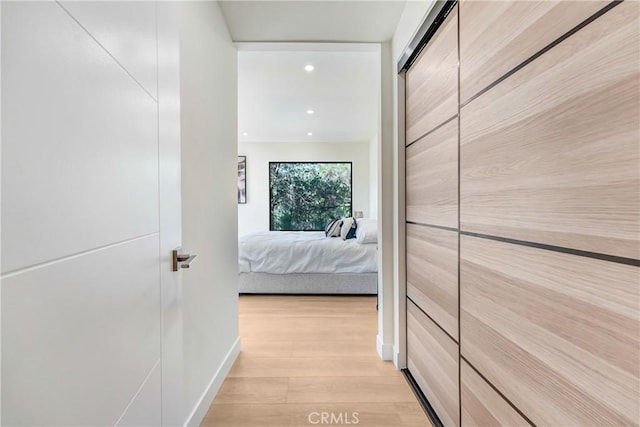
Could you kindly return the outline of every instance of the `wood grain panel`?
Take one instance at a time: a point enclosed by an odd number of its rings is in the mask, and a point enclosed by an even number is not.
[[[434,320],[454,338],[458,339],[458,232],[426,227],[407,223],[407,237],[406,241],[407,253],[407,295]]]
[[[407,343],[408,367],[413,376],[445,426],[459,426],[458,349],[458,345],[443,332],[410,301],[407,301]]]
[[[465,230],[638,259],[640,254],[640,198],[639,143],[640,111],[638,2],[624,2],[619,5],[462,109],[461,130],[461,225]]]
[[[409,144],[458,113],[458,37],[457,6],[455,6],[438,31],[425,48],[416,61],[406,73],[406,143]]]
[[[511,1],[507,2],[463,0],[460,4],[460,85],[461,103],[466,102],[470,98],[605,6],[610,1]]]
[[[506,426],[510,427],[523,426],[530,426],[530,424],[517,412],[485,381],[464,361],[462,361],[461,372],[462,426],[477,426],[481,427],[496,426]]]
[[[640,269],[627,265],[467,236],[461,236],[461,318],[462,354],[493,384],[536,425],[638,425],[640,393],[639,372],[639,291]]]
[[[445,226],[454,228],[458,228],[458,120],[455,119],[410,146],[406,150],[406,217],[407,221]]]

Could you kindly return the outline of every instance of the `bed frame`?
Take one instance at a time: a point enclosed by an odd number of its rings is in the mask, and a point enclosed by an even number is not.
[[[275,274],[250,272],[250,273],[239,273],[239,293],[244,294],[370,294],[374,295],[378,293],[377,284],[377,273],[318,273],[296,274]]]

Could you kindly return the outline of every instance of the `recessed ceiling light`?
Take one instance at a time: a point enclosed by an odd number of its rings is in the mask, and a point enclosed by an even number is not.
[[[310,109],[305,112],[310,115],[311,115],[315,113],[315,111],[311,109]]]
[[[305,71],[310,72],[314,70],[314,66],[310,64],[309,64],[304,67]]]
[[[308,136],[312,136],[314,134],[312,132],[308,132],[307,134]]]
[[[247,132],[243,132],[242,135],[244,136],[248,136],[248,133]]]

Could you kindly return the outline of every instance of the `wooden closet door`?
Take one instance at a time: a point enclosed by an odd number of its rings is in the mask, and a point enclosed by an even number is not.
[[[428,43],[406,75],[407,129],[406,165],[407,275],[408,318],[407,327],[408,366],[410,371],[445,426],[456,426],[460,425],[458,380],[459,360],[458,331],[458,118],[458,13],[455,5],[437,32]]]
[[[410,144],[447,120],[457,115],[458,111],[458,15],[456,6],[406,74],[406,143]]]
[[[406,220],[410,222],[454,228],[458,228],[458,122],[457,118],[448,122],[407,147],[406,152]]]
[[[460,8],[460,100],[463,105],[472,97],[478,94],[507,73],[523,63],[565,33],[609,4],[609,0],[591,1],[587,0],[575,1],[551,0],[539,1],[492,1],[462,0]]]
[[[560,1],[507,2],[460,0],[406,72],[406,202],[407,348],[409,370],[445,425],[640,425],[640,61],[640,2]]]
[[[454,339],[458,340],[458,232],[411,224],[407,224],[407,234],[406,243],[408,256],[407,261],[407,297],[423,310]]]
[[[461,424],[464,426],[502,426],[517,427],[524,426],[529,427],[531,424],[525,419],[498,394],[466,361],[462,361],[461,370],[461,395],[462,415]]]
[[[553,23],[540,18],[528,28],[550,28],[541,38],[554,34],[556,22],[564,22],[568,35],[460,108],[460,214],[461,226],[460,259],[460,337],[462,357],[534,425],[638,425],[640,393],[639,265],[640,251],[640,50],[638,1],[614,2],[601,12],[597,3],[515,5],[463,2],[461,16],[468,25],[481,17],[471,12],[484,7],[484,16],[505,8],[501,16],[507,22],[522,22],[526,7],[547,9],[550,15],[563,8],[567,13]],[[463,388],[463,420],[483,419],[483,410]],[[481,35],[489,48],[498,50],[503,38],[494,31]],[[461,27],[461,50],[478,43]],[[500,75],[499,61],[485,64],[487,75]],[[461,71],[465,68],[475,52],[461,51]],[[466,76],[461,85],[474,88],[474,76]],[[508,49],[494,54],[512,63]],[[504,406],[494,402],[496,412],[504,412]]]
[[[617,6],[461,109],[461,151],[460,156],[461,226],[463,230],[473,232],[634,259],[640,259],[640,168],[640,126],[638,36],[638,2],[630,1]]]
[[[640,329],[638,322],[638,267],[468,236],[461,236],[461,309],[462,355],[537,425],[634,425],[638,423]]]
[[[459,355],[457,343],[451,339],[412,302],[408,301],[407,321],[408,329],[408,366],[418,384],[445,426],[454,426],[459,425],[458,361]]]

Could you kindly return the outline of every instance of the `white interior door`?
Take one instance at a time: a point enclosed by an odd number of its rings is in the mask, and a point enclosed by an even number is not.
[[[182,412],[180,274],[171,272],[169,251],[180,243],[179,50],[176,16],[171,16],[170,5],[157,6],[155,2],[2,2],[2,123],[1,206],[2,418],[2,425],[149,425],[178,424]]]
[[[159,1],[158,6],[158,74],[159,118],[159,145],[160,233],[162,321],[162,425],[171,426],[183,425],[187,416],[184,401],[183,323],[182,308],[182,287],[181,272],[172,272],[172,264],[171,251],[180,245],[182,240],[181,229],[181,175],[180,76],[179,4],[174,2]]]

